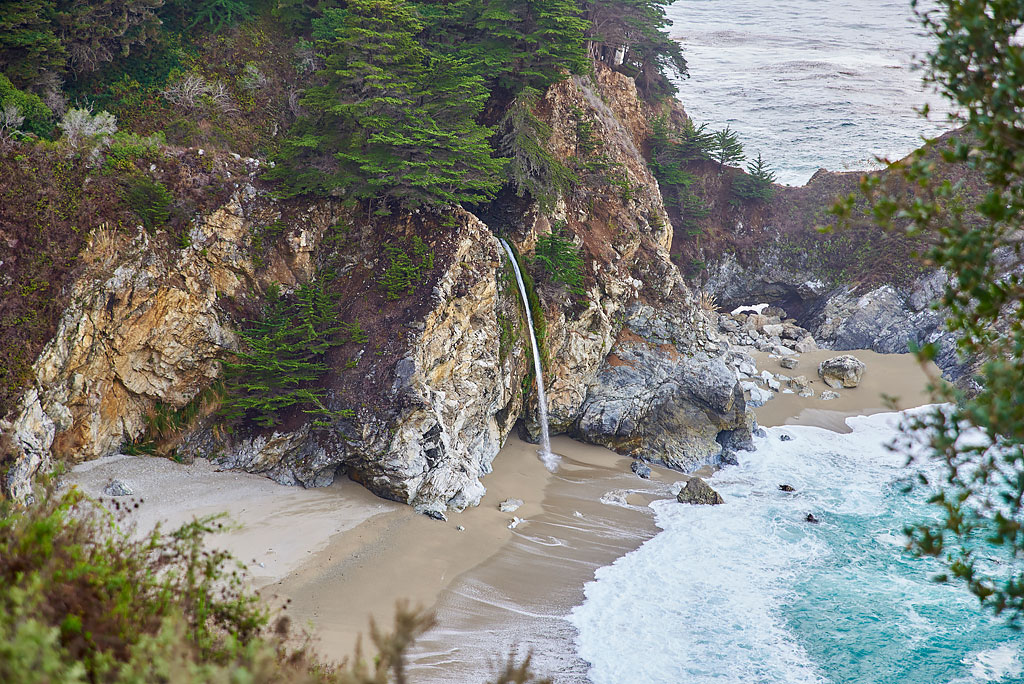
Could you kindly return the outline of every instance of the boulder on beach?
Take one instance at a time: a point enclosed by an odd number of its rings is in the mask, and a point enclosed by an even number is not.
[[[792,486],[788,484],[781,484],[778,489],[784,492],[794,492],[795,490],[796,489]]]
[[[798,376],[791,379],[788,384],[794,390],[798,393],[798,396],[805,398],[814,396],[814,392],[805,376]]]
[[[820,395],[820,399],[824,401],[833,400],[839,398],[839,393],[832,390],[823,390]]]
[[[523,500],[517,499],[509,498],[499,503],[499,511],[509,513],[514,512],[520,508],[523,504]]]
[[[852,355],[841,355],[821,362],[818,369],[818,374],[827,385],[833,389],[857,387],[860,383],[866,368],[865,364]]]
[[[798,364],[798,360],[793,357],[784,357],[779,360],[780,366],[786,369],[792,369],[796,368]]]
[[[639,477],[643,479],[649,479],[651,474],[651,470],[649,466],[642,462],[634,459],[630,466],[631,471]]]
[[[677,495],[677,499],[680,503],[700,505],[716,505],[724,503],[723,498],[700,478],[693,477],[686,484]]]

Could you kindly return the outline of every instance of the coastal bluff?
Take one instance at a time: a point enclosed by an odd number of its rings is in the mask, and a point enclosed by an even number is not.
[[[537,104],[536,114],[550,130],[548,151],[563,164],[583,154],[592,161],[576,186],[543,205],[506,192],[477,213],[461,209],[377,217],[337,203],[278,199],[262,180],[256,159],[227,179],[228,200],[193,217],[186,240],[95,224],[64,283],[67,301],[53,335],[33,362],[30,381],[0,426],[10,465],[2,483],[6,495],[27,496],[33,479],[57,463],[95,459],[140,446],[182,460],[210,458],[220,467],[262,474],[282,484],[324,487],[343,474],[378,494],[436,515],[478,504],[498,449],[518,424],[526,437],[536,438],[536,403],[523,314],[497,236],[510,241],[531,278],[553,431],[686,470],[718,462],[724,442],[743,443],[753,424],[715,316],[702,309],[669,256],[674,229],[642,152],[653,116],[630,78],[598,63],[593,77],[579,76],[551,85]],[[363,334],[328,353],[324,403],[334,417],[325,426],[296,410],[275,426],[222,429],[215,408],[225,364],[240,350],[240,331],[269,291],[289,292],[315,279],[328,279],[340,318]],[[542,277],[531,263],[539,238],[555,232],[570,239],[583,256],[583,284],[576,292]],[[381,290],[390,254],[411,249],[419,250],[419,278],[397,294]],[[626,370],[639,399],[613,392]],[[168,429],[153,416],[174,416]],[[211,163],[233,164],[226,154]]]

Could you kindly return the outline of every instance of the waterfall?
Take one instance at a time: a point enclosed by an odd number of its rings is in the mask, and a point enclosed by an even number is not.
[[[510,246],[503,238],[499,239],[508,257],[515,274],[526,317],[532,348],[538,399],[538,413],[540,428],[541,449],[539,453],[541,459],[547,469],[553,472],[557,469],[559,457],[551,452],[548,419],[546,394],[543,380],[540,354],[534,330],[534,326],[526,288],[517,262]]]

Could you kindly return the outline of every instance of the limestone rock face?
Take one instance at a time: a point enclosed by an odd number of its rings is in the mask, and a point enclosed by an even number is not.
[[[850,355],[842,355],[821,362],[818,369],[818,374],[827,385],[833,389],[857,387],[862,379],[866,366],[858,359]]]
[[[686,337],[693,327],[683,318],[638,305],[624,327],[612,352],[604,362],[598,375],[590,385],[572,434],[578,438],[609,447],[618,452],[684,471],[690,471],[721,458],[725,438],[744,445],[751,441],[744,396],[733,369],[727,366],[723,357],[696,350]]]
[[[345,464],[352,476],[376,493],[415,505],[422,510],[462,509],[478,503],[485,490],[479,478],[490,471],[492,462],[512,425],[506,414],[517,414],[518,379],[525,370],[525,359],[509,356],[503,363],[500,358],[500,330],[496,317],[498,277],[504,258],[499,243],[476,217],[464,212],[460,215],[457,246],[448,267],[434,286],[434,302],[404,360],[399,361],[390,391],[395,412],[378,423],[366,422],[359,436],[346,450]]]
[[[65,459],[86,460],[114,453],[122,443],[140,435],[145,427],[145,416],[158,404],[176,408],[186,404],[217,375],[220,357],[238,343],[217,300],[223,295],[233,295],[245,287],[272,282],[295,283],[310,278],[312,266],[309,253],[328,220],[329,210],[315,205],[285,248],[257,270],[247,250],[254,221],[272,221],[273,210],[252,201],[256,191],[244,184],[223,207],[191,227],[189,247],[172,249],[140,229],[134,236],[104,227],[95,228],[80,259],[81,275],[73,282],[70,303],[59,324],[58,331],[34,363],[35,386],[27,392],[13,418],[14,465],[2,484],[7,492],[25,492],[33,475],[49,461],[51,452]]]
[[[716,505],[723,504],[724,500],[719,493],[714,490],[705,482],[701,479],[695,477],[690,479],[677,495],[677,501],[681,503],[695,505]]]

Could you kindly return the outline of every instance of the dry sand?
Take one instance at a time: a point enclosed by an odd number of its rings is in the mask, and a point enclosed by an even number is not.
[[[554,676],[557,682],[585,682],[586,665],[573,654],[574,631],[565,617],[583,598],[583,585],[599,567],[639,546],[657,532],[648,502],[673,496],[673,484],[687,479],[681,473],[652,467],[652,480],[642,480],[629,472],[630,459],[562,437],[553,439],[553,450],[563,456],[558,473],[550,474],[539,461],[535,447],[512,437],[494,461],[494,472],[483,479],[488,490],[479,507],[451,514],[445,523],[414,514],[409,507],[381,500],[343,478],[327,489],[284,488],[258,476],[218,471],[205,460],[186,466],[158,458],[118,456],[77,466],[69,479],[96,496],[113,476],[127,480],[145,500],[137,524],[146,530],[159,521],[175,525],[197,515],[225,511],[244,527],[214,540],[251,566],[254,582],[264,595],[291,599],[290,614],[297,624],[310,627],[315,636],[314,646],[326,659],[339,660],[351,653],[358,633],[366,633],[369,616],[388,626],[398,599],[433,608],[439,624],[417,644],[412,663],[415,682],[481,682],[513,648],[533,651],[536,670]],[[845,417],[888,410],[881,393],[897,394],[903,407],[926,403],[927,376],[910,356],[851,352],[868,365],[861,387],[840,391],[840,399],[822,402],[817,396],[824,387],[816,372],[818,362],[839,352],[821,351],[802,355],[799,368],[787,371],[766,355],[757,355],[758,367],[791,376],[804,375],[814,382],[815,399],[779,394],[756,412],[761,425],[811,424],[845,432]],[[516,513],[501,513],[496,506],[507,497],[526,502]],[[507,527],[514,516],[525,520],[514,529]]]

